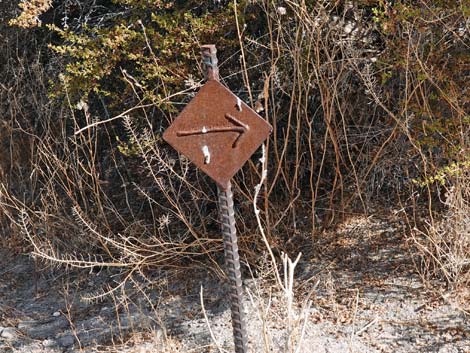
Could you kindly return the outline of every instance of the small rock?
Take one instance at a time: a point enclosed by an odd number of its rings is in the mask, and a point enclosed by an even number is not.
[[[28,336],[34,339],[45,339],[53,337],[59,332],[69,327],[69,324],[67,320],[64,316],[56,317],[47,317],[46,319],[36,320],[23,321],[17,325],[19,329]]]
[[[44,348],[48,348],[53,347],[57,345],[57,342],[53,339],[46,339],[42,341],[42,345]]]
[[[5,327],[1,332],[1,337],[6,339],[9,340],[13,340],[17,338],[18,336],[18,331],[13,327]]]
[[[277,12],[282,16],[282,15],[286,15],[287,11],[285,7],[280,6],[280,7],[277,8]]]
[[[66,335],[59,338],[58,337],[57,343],[62,347],[66,348],[72,346],[74,346],[73,345],[75,341],[74,337],[71,335]]]
[[[61,315],[62,314],[58,311],[57,311],[53,313],[52,316],[57,317]]]

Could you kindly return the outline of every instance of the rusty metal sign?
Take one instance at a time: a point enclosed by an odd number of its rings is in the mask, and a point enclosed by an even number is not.
[[[232,194],[230,179],[239,170],[271,132],[272,127],[255,112],[228,89],[219,82],[217,51],[215,45],[203,45],[201,49],[205,77],[209,80],[199,91],[163,135],[164,140],[189,159],[214,180],[218,185],[218,195],[221,230],[223,235],[226,269],[230,285],[229,296],[230,300],[235,353],[248,353],[248,338],[244,316],[243,303],[243,286],[241,273]]]
[[[268,136],[272,130],[272,126],[222,84],[216,80],[209,80],[201,89],[164,133],[163,137],[171,146],[184,155],[209,176],[223,189],[227,188],[230,180]]]

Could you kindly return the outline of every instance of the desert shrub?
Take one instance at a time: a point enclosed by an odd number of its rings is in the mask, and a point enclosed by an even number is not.
[[[385,49],[378,63],[382,71],[381,80],[384,89],[380,103],[389,107],[390,115],[395,117],[402,135],[406,136],[408,149],[401,160],[405,166],[412,160],[415,166],[408,175],[408,193],[401,195],[408,199],[405,208],[413,209],[412,233],[417,231],[423,238],[413,238],[418,244],[418,252],[424,265],[421,269],[427,278],[437,275],[453,285],[468,281],[468,233],[463,228],[469,221],[467,200],[468,186],[469,141],[470,127],[468,117],[469,102],[467,89],[469,76],[467,59],[470,42],[468,27],[469,6],[458,1],[417,2],[402,1],[376,12],[376,18],[386,39]],[[423,208],[427,208],[426,216],[416,217]]]
[[[452,212],[438,201],[443,186],[425,182],[450,165],[468,163],[468,92],[465,84],[468,80],[468,7],[460,1],[417,1],[273,2],[259,1],[221,2],[116,0],[99,2],[62,0],[49,9],[46,2],[32,2],[12,24],[28,27],[34,20],[43,26],[25,32],[43,38],[40,70],[44,70],[36,79],[42,100],[50,97],[47,114],[37,119],[28,116],[28,125],[20,124],[18,112],[10,112],[12,126],[22,126],[26,136],[33,136],[28,148],[35,151],[35,158],[25,159],[2,189],[5,213],[27,237],[37,253],[60,262],[90,267],[100,263],[137,272],[148,266],[188,266],[207,254],[213,270],[220,274],[216,259],[221,247],[217,227],[214,185],[184,158],[167,148],[160,136],[202,82],[198,45],[213,42],[218,46],[222,81],[266,117],[275,129],[266,147],[268,176],[260,194],[261,216],[268,238],[275,248],[295,248],[314,240],[322,228],[332,226],[352,212],[366,212],[377,204],[421,205],[433,220],[437,211]],[[256,157],[234,178],[241,243],[249,261],[254,263],[260,244],[252,211],[252,194],[260,178]],[[23,197],[13,179],[21,172],[35,180],[27,198]],[[44,104],[33,101],[37,110]]]
[[[195,38],[202,41],[216,31],[227,31],[223,14],[229,8],[220,6],[196,6],[194,2],[178,5],[168,2],[146,4],[138,1],[118,1],[106,3],[85,2],[77,9],[67,0],[43,15],[40,31],[48,33],[48,56],[51,72],[38,80],[42,85],[36,92],[42,97],[49,97],[53,108],[34,125],[25,126],[25,132],[34,135],[34,160],[22,161],[37,186],[31,189],[31,199],[24,199],[13,185],[5,183],[2,193],[4,213],[30,244],[35,254],[62,264],[80,267],[110,266],[117,267],[134,274],[150,267],[194,266],[194,260],[203,255],[208,256],[216,274],[222,272],[213,254],[220,255],[221,241],[211,235],[217,232],[213,188],[185,159],[176,159],[176,154],[163,145],[161,132],[175,114],[176,106],[189,100],[198,84],[189,73],[197,71],[194,44]],[[99,124],[100,120],[107,120],[124,109],[129,111],[108,124]],[[101,18],[92,17],[97,12],[102,13],[106,4],[108,11]],[[82,127],[94,123],[99,123],[78,133]],[[15,124],[18,117],[12,114]]]

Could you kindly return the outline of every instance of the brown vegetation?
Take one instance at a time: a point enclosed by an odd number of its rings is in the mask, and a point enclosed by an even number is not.
[[[470,283],[469,170],[469,5],[461,1],[396,1],[324,2],[290,1],[278,4],[268,1],[216,2],[204,6],[190,0],[183,5],[168,1],[149,2],[134,0],[61,2],[49,10],[49,2],[25,2],[20,17],[0,29],[5,44],[1,58],[0,107],[2,118],[0,165],[1,184],[0,197],[4,234],[2,243],[62,265],[78,267],[110,266],[122,269],[124,282],[150,268],[207,266],[220,276],[221,239],[218,235],[214,185],[182,156],[177,156],[161,139],[162,132],[200,85],[199,46],[210,41],[218,45],[222,81],[266,117],[275,129],[266,147],[268,176],[259,194],[260,223],[273,250],[295,252],[302,246],[319,241],[323,230],[358,212],[366,214],[377,208],[399,212],[409,225],[409,235],[414,242],[418,267],[425,275],[438,276],[455,285]],[[260,178],[259,154],[234,178],[241,245],[248,262],[254,264],[264,248],[252,209],[254,189]]]

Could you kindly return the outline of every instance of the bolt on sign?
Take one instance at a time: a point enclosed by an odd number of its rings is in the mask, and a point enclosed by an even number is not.
[[[272,130],[271,125],[221,83],[216,80],[210,80],[204,85],[165,132],[163,137],[172,147],[185,156],[210,177],[224,190],[228,187],[230,180],[268,136]]]

